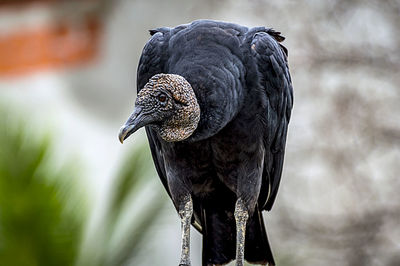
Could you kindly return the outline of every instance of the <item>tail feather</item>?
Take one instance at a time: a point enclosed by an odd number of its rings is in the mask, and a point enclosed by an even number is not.
[[[202,209],[203,255],[203,266],[212,265],[223,265],[235,259],[236,255],[236,227],[233,210],[228,208],[217,208],[223,206],[218,206],[214,205],[213,208]],[[246,229],[245,250],[245,260],[254,264],[262,264],[275,265],[275,263],[268,240],[262,215],[257,206],[252,216],[248,221]]]
[[[203,210],[204,223],[203,228],[203,266],[212,265],[221,265],[231,262],[235,257],[235,221],[233,217],[233,212],[226,211],[215,209]]]
[[[268,239],[261,211],[256,207],[252,217],[248,221],[246,229],[245,250],[245,260],[251,263],[256,264],[267,264],[271,266],[276,264],[275,263]]]

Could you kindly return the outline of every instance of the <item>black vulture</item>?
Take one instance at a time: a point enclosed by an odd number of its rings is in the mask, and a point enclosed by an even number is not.
[[[150,30],[151,38],[144,47],[137,70],[137,96],[134,111],[120,131],[119,138],[121,142],[141,127],[145,127],[156,170],[181,219],[182,231],[182,245],[180,265],[190,265],[189,244],[191,223],[203,236],[203,265],[221,265],[236,259],[236,265],[243,265],[245,260],[251,263],[275,265],[265,228],[262,211],[271,209],[275,200],[281,178],[287,132],[293,101],[293,92],[287,59],[287,49],[280,44],[284,39],[278,31],[264,27],[250,28],[231,23],[208,20],[200,20],[173,28],[164,27]]]

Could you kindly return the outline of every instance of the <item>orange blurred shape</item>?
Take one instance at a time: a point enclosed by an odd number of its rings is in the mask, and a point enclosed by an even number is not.
[[[78,24],[65,22],[58,22],[52,26],[43,26],[40,28],[13,33],[9,33],[4,35],[0,34],[0,75],[5,76],[25,74],[39,70],[58,68],[68,66],[75,64],[88,62],[96,56],[98,48],[100,24],[97,18],[87,18]]]

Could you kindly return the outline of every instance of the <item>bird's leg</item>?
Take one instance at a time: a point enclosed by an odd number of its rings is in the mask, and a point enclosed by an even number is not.
[[[193,204],[190,195],[186,195],[188,196],[185,196],[182,202],[179,207],[179,213],[181,220],[182,241],[181,254],[181,258],[179,266],[189,266],[191,265],[190,260],[190,225],[193,212]]]
[[[244,205],[243,201],[240,197],[236,202],[234,216],[235,216],[236,224],[236,266],[243,266],[244,264],[244,251],[245,241],[246,223],[249,215],[247,209]]]

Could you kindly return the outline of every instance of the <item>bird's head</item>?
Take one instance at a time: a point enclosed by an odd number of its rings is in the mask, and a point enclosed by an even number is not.
[[[136,99],[134,111],[128,119],[126,123],[121,128],[119,134],[119,139],[121,143],[133,133],[143,126],[151,126],[156,129],[161,137],[167,142],[181,141],[191,136],[197,127],[200,117],[200,108],[193,90],[191,86],[187,80],[181,76],[173,74],[158,74],[153,76],[138,94]]]

